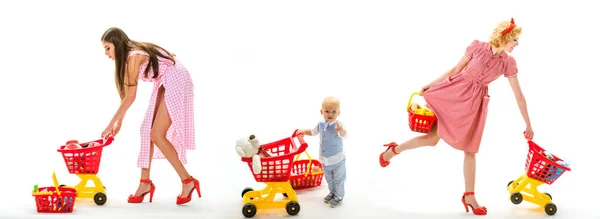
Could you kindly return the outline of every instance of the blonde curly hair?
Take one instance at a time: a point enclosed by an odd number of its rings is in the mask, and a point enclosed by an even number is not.
[[[522,27],[515,25],[515,26],[509,33],[503,36],[503,31],[510,27],[511,23],[511,21],[501,21],[494,30],[490,37],[490,44],[497,48],[503,47],[509,43],[512,40],[519,37],[522,31]]]

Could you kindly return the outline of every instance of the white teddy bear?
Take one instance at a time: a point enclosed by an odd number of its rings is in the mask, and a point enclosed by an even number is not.
[[[247,139],[245,138],[241,138],[236,141],[236,148],[235,146],[236,151],[239,155],[239,156],[247,158],[252,157],[252,165],[254,174],[258,174],[260,173],[262,169],[261,162],[259,154],[260,144],[258,140],[254,135],[249,135],[251,136]]]

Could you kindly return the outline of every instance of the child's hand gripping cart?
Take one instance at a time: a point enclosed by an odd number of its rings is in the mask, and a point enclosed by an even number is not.
[[[57,151],[62,153],[66,166],[70,174],[76,174],[81,179],[80,183],[73,187],[68,188],[74,188],[77,192],[77,197],[82,198],[92,198],[97,205],[103,205],[106,203],[107,199],[105,188],[97,174],[99,169],[103,148],[111,144],[114,140],[113,136],[108,138],[89,142],[79,143],[75,140],[69,141],[64,145],[60,147]],[[89,181],[93,182],[94,186],[86,186]],[[61,185],[61,187],[66,187],[68,186]]]
[[[35,184],[32,194],[35,198],[37,210],[37,212],[44,213],[72,213],[75,204],[76,198],[76,193],[75,189],[71,188],[67,188],[59,187],[55,173],[53,175],[54,187],[43,187],[39,188]]]
[[[423,133],[429,133],[433,125],[437,118],[431,109],[428,108],[427,104],[423,107],[417,104],[412,102],[414,95],[422,95],[422,92],[414,92],[411,96],[408,102],[407,109],[408,113],[409,125],[411,131]]]
[[[264,208],[268,209],[285,208],[289,215],[297,215],[300,211],[300,205],[296,194],[289,181],[295,155],[299,154],[305,151],[307,146],[301,134],[296,130],[291,137],[286,138],[270,143],[261,145],[262,149],[268,152],[271,156],[261,158],[262,171],[258,174],[253,174],[256,182],[263,182],[267,185],[264,189],[255,191],[251,188],[245,188],[242,193],[243,203],[242,214],[246,217],[250,218],[255,216],[258,209]],[[278,193],[285,194],[288,200],[275,201],[274,198]],[[242,158],[242,161],[247,163],[251,171],[253,170],[252,163],[252,158]],[[299,145],[294,141],[294,137],[298,139]]]
[[[556,205],[552,203],[552,196],[548,193],[540,193],[537,188],[539,186],[543,184],[551,185],[553,183],[566,171],[570,171],[571,170],[563,160],[549,153],[532,141],[528,139],[529,151],[526,161],[525,169],[527,172],[515,180],[509,182],[507,188],[510,194],[510,199],[513,204],[519,204],[524,200],[537,205],[544,207],[545,211],[548,215],[554,215],[557,211]]]

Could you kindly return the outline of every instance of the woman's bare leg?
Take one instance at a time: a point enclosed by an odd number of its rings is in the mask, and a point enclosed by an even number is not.
[[[426,146],[435,146],[439,142],[440,138],[437,134],[437,123],[435,123],[432,128],[432,129],[428,134],[420,136],[415,137],[397,145],[394,149],[393,147],[389,150],[386,151],[383,155],[384,161],[388,161],[397,155],[392,150],[393,148],[398,154],[404,151],[421,147]]]
[[[465,188],[465,192],[474,192],[475,185],[476,165],[476,155],[475,153],[465,152],[463,172],[464,174]],[[476,200],[475,195],[470,195],[465,197],[465,201],[473,206],[473,208],[478,208],[480,207]]]
[[[153,126],[151,132],[151,139],[161,151],[164,156],[173,167],[175,169],[181,180],[184,180],[190,178],[189,174],[182,163],[178,158],[178,154],[176,150],[172,144],[166,137],[167,130],[171,126],[172,122],[167,110],[163,96],[164,96],[164,88],[160,87],[158,94],[157,99],[158,108]],[[194,185],[193,181],[186,184],[182,185],[181,197],[188,197],[189,194]]]

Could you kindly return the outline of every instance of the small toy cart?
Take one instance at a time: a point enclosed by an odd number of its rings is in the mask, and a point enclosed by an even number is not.
[[[564,162],[563,160],[553,155],[544,155],[545,150],[541,147],[532,141],[528,139],[529,148],[529,152],[527,156],[525,168],[526,172],[517,179],[509,182],[507,188],[509,192],[511,202],[516,205],[520,204],[524,200],[537,205],[544,207],[546,214],[553,215],[557,212],[557,207],[552,201],[552,196],[548,193],[540,193],[537,188],[539,186],[543,184],[551,185],[566,171],[571,171],[569,167],[559,164]]]
[[[75,189],[71,188],[67,188],[59,187],[55,173],[51,176],[53,177],[54,185],[53,187],[43,187],[39,188],[35,184],[32,194],[35,198],[37,212],[42,213],[72,213],[75,205],[76,197],[76,193]]]
[[[260,173],[256,174],[253,173],[256,182],[264,182],[267,186],[261,190],[254,190],[249,187],[245,188],[242,192],[243,204],[242,213],[245,217],[250,218],[255,216],[258,209],[266,209],[285,208],[289,215],[297,215],[300,211],[300,205],[296,194],[289,181],[294,161],[294,156],[298,155],[306,150],[307,146],[303,138],[303,134],[299,134],[297,129],[291,137],[286,138],[273,142],[261,145],[262,148],[270,154],[270,157],[265,157],[261,158],[261,163],[262,169]],[[241,161],[246,162],[252,173],[252,158],[247,158],[243,157]],[[278,193],[285,194],[287,200],[281,200],[275,201],[274,198]],[[299,145],[294,141],[294,137],[298,139]]]
[[[300,190],[304,189],[317,187],[321,185],[322,180],[324,172],[322,164],[317,160],[313,160],[308,152],[304,151],[308,158],[309,159],[298,160],[301,154],[297,155],[294,161],[290,178],[290,182],[294,190]]]
[[[425,133],[429,133],[434,123],[437,119],[436,115],[430,110],[425,108],[413,109],[411,108],[413,97],[416,95],[422,95],[422,92],[414,92],[409,99],[407,107],[408,115],[409,128],[414,132]]]
[[[66,145],[61,146],[57,151],[61,153],[65,162],[67,168],[70,174],[74,174],[82,180],[78,184],[73,187],[62,185],[59,187],[74,188],[77,192],[77,197],[82,198],[92,198],[97,205],[103,205],[107,202],[106,190],[97,174],[99,170],[102,153],[104,147],[110,145],[114,140],[113,136],[106,139],[101,139],[93,141],[81,143],[77,142],[76,140],[68,141]],[[76,144],[81,145],[81,148],[73,149],[65,147],[70,144]],[[86,186],[89,181],[93,182],[94,186]]]

